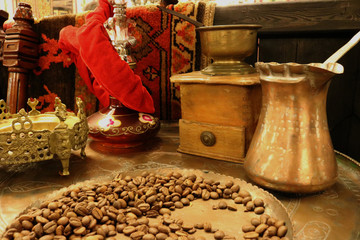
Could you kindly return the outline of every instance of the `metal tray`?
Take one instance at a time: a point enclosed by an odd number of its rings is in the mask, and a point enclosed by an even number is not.
[[[185,223],[192,224],[210,222],[214,230],[217,229],[224,231],[226,235],[234,236],[238,239],[242,239],[243,233],[241,229],[242,225],[250,224],[251,219],[255,217],[257,218],[261,217],[253,212],[245,212],[245,207],[241,204],[236,205],[238,211],[222,210],[219,209],[215,210],[211,207],[221,201],[212,199],[205,201],[201,199],[195,199],[190,205],[172,212],[171,216],[175,219],[182,219]],[[285,221],[288,231],[286,236],[290,239],[295,239],[292,222],[287,211],[281,202],[268,192],[258,187],[236,178],[208,171],[204,171],[192,169],[162,168],[153,168],[145,171],[162,175],[166,175],[171,172],[178,172],[185,176],[192,174],[208,179],[219,181],[223,184],[228,180],[232,180],[235,184],[239,184],[241,189],[249,191],[253,199],[260,198],[264,200],[265,204],[265,213],[274,218]],[[24,210],[34,207],[39,207],[41,203],[46,200],[53,200],[59,198],[63,192],[76,187],[87,186],[100,182],[105,183],[109,183],[109,181],[104,181],[100,179],[96,179],[77,183],[68,187],[55,191],[44,198],[34,202]],[[128,175],[133,177],[140,176],[144,170],[139,170],[135,171],[127,171],[119,173],[124,176]],[[194,235],[196,237],[203,236],[207,239],[213,238],[213,233],[207,233],[199,229]],[[118,239],[129,239],[131,238],[118,234]],[[222,199],[229,204],[234,202],[230,199]]]

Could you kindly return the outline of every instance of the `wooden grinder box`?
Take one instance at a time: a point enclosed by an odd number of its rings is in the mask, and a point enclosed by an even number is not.
[[[179,120],[180,143],[178,150],[180,152],[235,162],[243,162],[252,137],[255,130],[261,106],[261,89],[258,73],[245,75],[212,76],[203,74],[199,72],[194,72],[183,74],[175,75],[171,77],[171,82],[180,84],[180,88],[182,119]]]

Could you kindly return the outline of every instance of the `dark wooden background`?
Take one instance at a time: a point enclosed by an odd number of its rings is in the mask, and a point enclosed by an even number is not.
[[[273,61],[282,63],[289,62],[305,63],[318,62],[323,62],[348,41],[360,30],[360,0],[348,0],[330,1],[323,1],[253,4],[228,7],[216,7],[214,25],[235,24],[245,23],[250,24],[259,24],[263,26],[258,35],[259,41],[258,52],[248,59],[249,64],[258,61],[268,62]],[[360,161],[360,43],[338,62],[344,66],[344,74],[334,77],[329,88],[327,103],[328,122],[333,143],[335,149]]]

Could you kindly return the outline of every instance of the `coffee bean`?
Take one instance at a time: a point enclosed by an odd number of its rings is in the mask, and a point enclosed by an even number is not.
[[[139,225],[148,225],[149,221],[149,219],[145,217],[143,217],[137,220],[137,221]]]
[[[278,228],[281,226],[285,225],[285,222],[282,220],[277,220],[274,225],[277,229]]]
[[[92,211],[91,213],[94,218],[98,220],[101,220],[103,218],[103,214],[101,210],[99,208],[95,207]]]
[[[210,192],[208,190],[204,189],[205,190],[202,190],[201,196],[203,200],[208,200],[210,197]]]
[[[151,204],[155,202],[157,200],[158,196],[157,195],[153,195],[151,196],[146,199],[146,203]]]
[[[145,233],[140,231],[136,231],[136,232],[131,233],[130,238],[134,240],[140,240],[144,238],[142,237],[146,234]]]
[[[238,193],[240,189],[240,186],[236,184],[234,185],[230,188],[233,193]]]
[[[195,199],[194,195],[190,194],[185,197],[188,199],[190,200],[188,201],[193,201]]]
[[[193,229],[194,229],[194,225],[190,224],[183,224],[182,227],[183,230],[188,232]]]
[[[193,226],[198,229],[203,229],[204,228],[204,224],[202,223],[197,223]]]
[[[268,227],[269,226],[263,223],[262,223],[255,228],[255,232],[260,233],[258,234],[262,234]]]
[[[277,221],[277,219],[270,217],[269,219],[268,217],[266,224],[270,226],[274,226]]]
[[[38,223],[45,224],[49,222],[49,220],[41,216],[36,216],[36,220]]]
[[[178,224],[174,223],[171,223],[169,226],[170,230],[173,232],[180,230],[181,228]]]
[[[257,226],[261,224],[260,219],[256,218],[252,218],[251,220],[251,224],[256,227]]]
[[[44,234],[45,233],[50,234],[54,232],[55,232],[55,231],[57,227],[57,223],[54,221],[53,221],[46,223],[43,227]]]
[[[254,208],[254,202],[252,201],[250,201],[246,203],[245,210],[248,211],[252,211]]]
[[[39,240],[53,240],[54,238],[54,236],[52,235],[46,235],[41,237],[40,236]]]
[[[146,212],[150,210],[150,204],[146,203],[143,203],[138,205],[138,209],[142,212]],[[136,214],[138,213],[133,212]],[[141,216],[141,213],[140,214]]]
[[[262,214],[260,217],[260,223],[262,223],[266,224],[268,219],[271,217],[267,214]]]
[[[79,218],[75,217],[71,217],[69,220],[69,224],[73,227],[78,228],[76,227],[81,227],[82,225],[81,220]]]
[[[157,218],[155,217],[159,216],[159,212],[155,210],[150,210],[146,212],[146,216],[150,218]]]
[[[241,197],[237,197],[234,199],[234,203],[239,204],[241,204],[243,200],[243,198]]]
[[[254,231],[255,230],[255,226],[251,225],[243,225],[242,228],[242,230],[244,233]]]
[[[82,227],[75,228],[73,231],[76,235],[85,235],[86,231],[86,228],[82,226]]]
[[[92,219],[88,226],[88,229],[91,229],[95,227],[97,223],[97,220],[94,218],[92,218]]]
[[[154,235],[150,233],[146,234],[142,237],[142,240],[155,240],[156,239]]]
[[[289,229],[285,226],[280,226],[277,230],[277,236],[280,237],[280,238],[285,236],[288,230]]]
[[[55,236],[54,236],[53,240],[66,240],[66,237],[65,236],[57,235]]]
[[[219,230],[214,233],[214,237],[216,240],[220,240],[224,238],[225,237],[225,233],[223,231]]]
[[[29,230],[31,230],[33,227],[33,225],[31,221],[27,220],[23,220],[21,223],[23,228]]]
[[[234,184],[235,183],[231,180],[227,180],[225,183],[225,185],[227,188],[231,188]]]
[[[237,207],[235,205],[229,204],[227,208],[229,210],[233,211],[237,211]]]
[[[170,228],[167,226],[163,225],[159,225],[158,228],[159,232],[161,233],[165,233],[166,234],[170,233]]]
[[[218,199],[219,198],[219,194],[216,192],[210,192],[210,198],[213,199]]]
[[[65,226],[64,232],[63,235],[67,236],[71,234],[72,232],[72,228],[70,224],[69,222],[69,224]]]
[[[183,208],[184,206],[182,202],[180,201],[176,201],[174,204],[175,207],[178,208]]]
[[[55,231],[55,234],[58,235],[62,235],[64,232],[65,227],[62,225],[58,225]]]
[[[255,199],[254,200],[254,205],[257,207],[263,207],[264,205],[264,201],[262,199],[258,198],[257,198]]]
[[[277,228],[274,226],[270,226],[264,233],[264,237],[270,237],[275,236],[277,232]]]
[[[169,236],[166,234],[161,232],[157,234],[156,235],[156,240],[164,240]]]
[[[60,217],[60,214],[57,212],[53,212],[55,213],[50,214],[48,218],[49,220],[53,220],[57,221]]]
[[[250,201],[252,201],[252,197],[250,196],[243,198],[242,203],[244,205],[245,205]]]
[[[260,214],[264,213],[265,210],[264,207],[256,207],[254,210],[254,211],[256,214]]]
[[[225,201],[221,200],[220,200],[218,204],[218,208],[221,209],[226,209],[227,207],[227,203]]]
[[[18,219],[16,220],[10,224],[9,228],[14,228],[18,231],[21,231],[22,229],[22,224],[21,223]]]
[[[70,218],[73,217],[77,217],[77,214],[73,212],[68,212],[66,215],[66,217]]]
[[[170,216],[171,212],[168,208],[161,208],[159,211],[159,212],[161,215],[168,214],[169,214]]]
[[[124,228],[122,232],[126,235],[128,236],[132,233],[136,231],[136,228],[133,226],[128,226]]]
[[[206,221],[203,225],[204,231],[207,232],[211,232],[212,231],[212,227],[211,223],[207,222]]]
[[[149,232],[151,234],[155,235],[159,233],[158,229],[154,227],[149,227],[148,233]]]
[[[229,240],[235,240],[237,239],[233,236],[229,235],[225,235],[224,239]]]
[[[51,212],[51,210],[47,208],[45,210],[44,208],[42,215],[44,218],[48,218],[50,216]]]
[[[178,237],[185,236],[183,237],[188,236],[188,233],[182,230],[178,230],[175,232],[176,236],[180,236]]]
[[[33,228],[32,231],[35,232],[35,233],[37,237],[41,237],[43,234],[43,228],[41,224],[42,223],[40,223],[36,224]]]
[[[51,210],[55,210],[58,209],[59,205],[58,207],[58,202],[50,202],[47,207]]]
[[[243,198],[250,197],[251,195],[248,191],[241,189],[239,192],[239,196]]]
[[[228,188],[226,188],[225,190],[224,188],[223,194],[226,195],[231,195],[232,194],[232,190]]]
[[[172,196],[171,201],[175,203],[175,202],[180,201],[180,196],[178,195],[173,195],[172,193]]]
[[[244,234],[244,238],[247,239],[257,239],[259,236],[259,234],[255,232],[248,232]]]
[[[176,185],[174,189],[176,193],[182,194],[183,190],[181,186],[180,185]]]
[[[91,221],[91,217],[89,216],[84,216],[81,220],[82,225],[84,226],[88,226],[89,225]],[[62,219],[61,217],[58,222],[58,225],[61,218]],[[67,225],[65,224],[64,224],[62,225]],[[64,221],[65,223],[65,218]]]

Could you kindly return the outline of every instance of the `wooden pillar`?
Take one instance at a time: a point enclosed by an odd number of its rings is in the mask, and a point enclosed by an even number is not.
[[[3,60],[3,48],[5,37],[5,32],[3,30],[3,26],[4,22],[8,19],[8,15],[9,15],[6,11],[0,10],[0,64]]]
[[[15,24],[10,28],[6,30],[3,54],[3,65],[7,67],[9,72],[7,94],[7,103],[10,108],[10,113],[15,113],[26,106],[26,96],[28,72],[37,66],[38,54],[38,46],[39,42],[38,35],[33,30],[31,24],[33,24],[34,20],[32,15],[31,6],[25,3],[19,3],[14,16]]]

